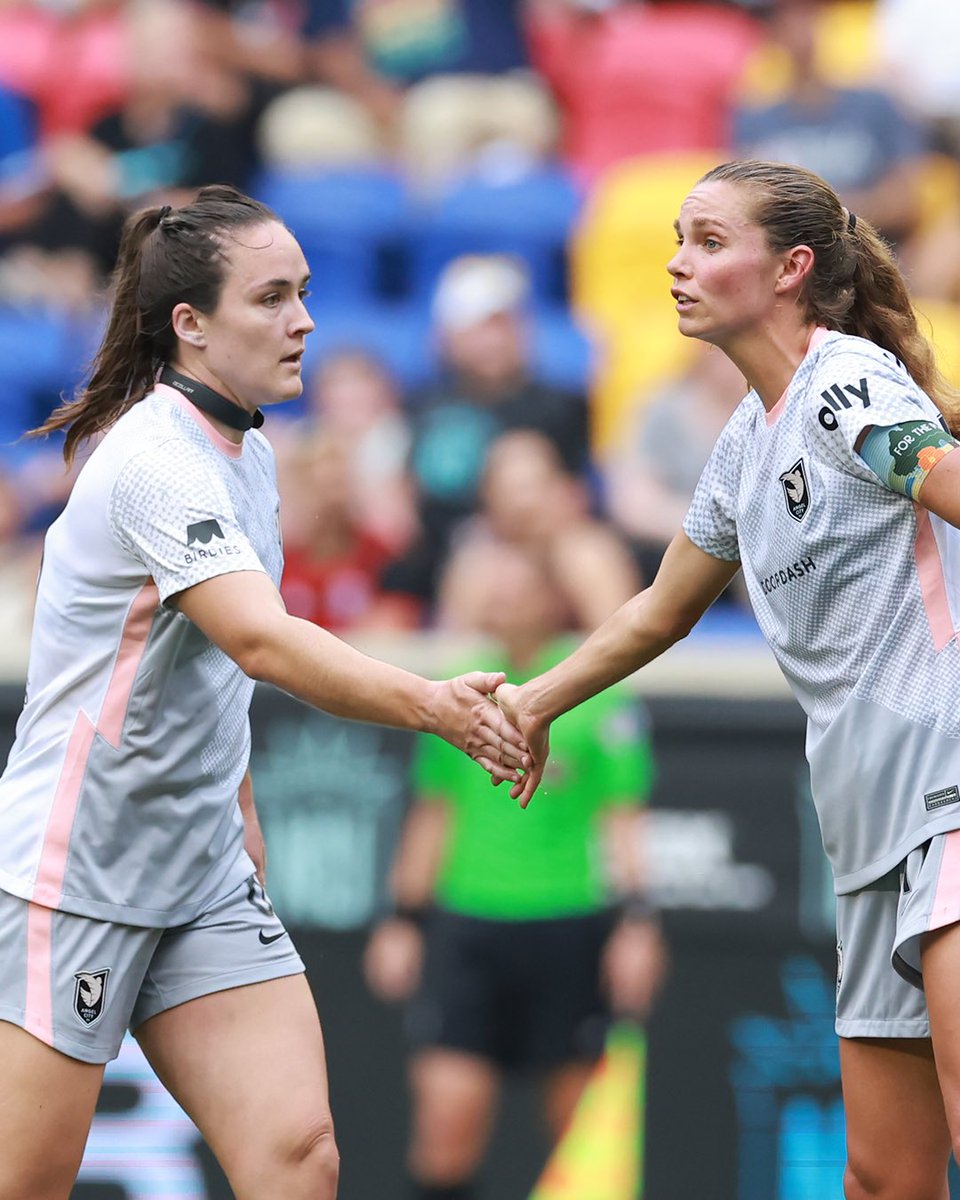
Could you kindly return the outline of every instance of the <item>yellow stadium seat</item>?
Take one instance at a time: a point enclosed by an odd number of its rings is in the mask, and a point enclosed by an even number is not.
[[[571,299],[578,318],[591,332],[601,350],[593,388],[594,444],[601,452],[614,440],[625,416],[648,386],[683,364],[686,346],[679,334],[666,266],[675,249],[673,226],[683,199],[699,178],[722,158],[715,154],[683,153],[628,160],[609,170],[591,192],[570,245]]]
[[[601,457],[616,445],[637,409],[656,386],[684,369],[695,350],[695,344],[678,333],[676,315],[671,306],[658,302],[635,310],[615,326],[608,327],[597,339],[600,350],[591,392],[591,444]]]
[[[834,0],[821,6],[817,42],[818,61],[826,77],[836,84],[850,86],[862,85],[876,79],[878,56],[874,0]]]
[[[669,307],[669,280],[665,268],[673,252],[675,237],[672,229],[682,200],[701,175],[721,160],[716,154],[677,154],[628,160],[609,170],[592,190],[572,239],[570,250],[571,292],[573,306],[587,321],[616,322],[624,313],[657,298]]]
[[[873,0],[834,0],[821,5],[817,19],[817,64],[824,78],[835,85],[853,87],[866,85],[876,80],[878,72],[878,53]],[[774,102],[789,89],[791,68],[787,53],[781,46],[769,41],[760,47],[748,63],[739,87],[739,98],[743,103],[760,105]]]
[[[920,166],[920,221],[920,230],[931,230],[942,220],[952,214],[960,213],[960,163],[945,154],[931,153],[924,156]]]
[[[945,378],[954,386],[960,388],[960,305],[947,302],[917,298],[914,302],[921,331],[930,339],[936,352],[938,365]]]

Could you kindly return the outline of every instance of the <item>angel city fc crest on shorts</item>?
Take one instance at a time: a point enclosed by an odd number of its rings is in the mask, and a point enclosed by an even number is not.
[[[805,470],[803,459],[801,458],[779,477],[788,513],[796,521],[802,521],[808,511],[810,503],[809,487]]]
[[[95,971],[75,973],[74,1011],[80,1020],[87,1026],[94,1024],[102,1015],[105,1003],[107,985],[110,968]]]

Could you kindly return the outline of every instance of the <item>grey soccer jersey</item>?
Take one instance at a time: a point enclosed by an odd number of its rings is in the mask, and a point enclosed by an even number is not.
[[[272,451],[260,433],[246,433],[242,447],[229,442],[180,394],[160,385],[119,420],[83,466],[63,515],[48,530],[39,582],[26,699],[9,762],[0,782],[0,888],[41,905],[133,925],[169,926],[189,921],[251,874],[236,797],[249,757],[248,710],[253,684],[232,661],[166,600],[187,587],[231,571],[265,571],[278,583],[282,565],[278,526],[278,501]]]
[[[723,431],[702,476],[683,527],[690,538],[714,557],[740,561],[759,625],[807,716],[807,750],[814,798],[838,893],[850,892],[885,874],[930,835],[960,826],[960,654],[956,634],[960,609],[960,533],[880,482],[853,449],[863,428],[941,415],[893,356],[862,339],[819,330],[783,398],[769,414],[754,391],[747,395]]]

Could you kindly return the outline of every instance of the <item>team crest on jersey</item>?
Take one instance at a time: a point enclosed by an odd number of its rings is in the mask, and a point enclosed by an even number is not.
[[[95,971],[75,973],[74,1011],[81,1021],[88,1026],[94,1024],[102,1015],[105,1003],[107,984],[110,968]]]
[[[779,477],[788,513],[795,520],[799,522],[803,520],[809,508],[810,502],[809,487],[802,457]]]

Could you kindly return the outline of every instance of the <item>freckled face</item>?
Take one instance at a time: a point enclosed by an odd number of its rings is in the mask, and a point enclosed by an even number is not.
[[[741,336],[760,329],[780,300],[774,286],[781,272],[782,258],[770,251],[764,230],[750,219],[748,190],[726,181],[712,181],[697,186],[683,202],[677,222],[678,249],[666,267],[675,282],[670,292],[675,297],[679,332],[725,348]]]
[[[279,223],[267,222],[234,232],[223,244],[228,264],[218,304],[212,313],[199,315],[198,322],[203,341],[203,363],[215,381],[213,386],[249,410],[300,396],[302,390],[301,363],[306,335],[316,327],[305,306],[309,271],[302,250],[293,235]]]

